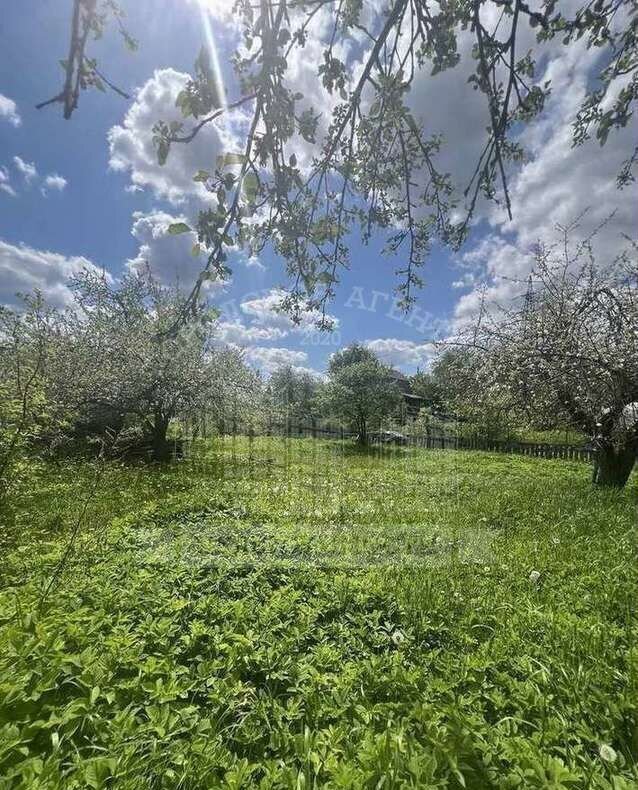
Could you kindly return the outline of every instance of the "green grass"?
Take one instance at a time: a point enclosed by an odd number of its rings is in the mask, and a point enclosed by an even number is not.
[[[0,570],[0,788],[411,788],[637,788],[636,591],[635,482],[624,492],[592,490],[587,465],[482,454],[399,449],[365,454],[350,446],[311,440],[225,439],[200,447],[196,459],[166,468],[107,466],[96,479],[96,466],[85,462],[35,467],[15,495]],[[41,602],[75,524],[79,532],[63,572]]]

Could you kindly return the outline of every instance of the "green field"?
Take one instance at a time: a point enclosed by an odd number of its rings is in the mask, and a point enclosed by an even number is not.
[[[3,537],[0,606],[0,788],[614,788],[637,788],[638,700],[636,629],[636,479],[622,492],[592,490],[586,464],[471,453],[398,449],[364,453],[350,445],[310,440],[226,438],[201,446],[190,459],[162,469],[82,462],[33,466],[15,493]]]

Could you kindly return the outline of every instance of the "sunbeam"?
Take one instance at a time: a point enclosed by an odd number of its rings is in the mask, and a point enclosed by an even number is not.
[[[213,69],[217,92],[221,102],[221,106],[225,108],[227,104],[226,97],[226,93],[222,70],[220,64],[218,49],[213,29],[212,20],[215,14],[209,3],[204,0],[199,0],[199,6],[206,47],[209,53]]]

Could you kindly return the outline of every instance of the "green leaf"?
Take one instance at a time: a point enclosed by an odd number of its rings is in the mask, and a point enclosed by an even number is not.
[[[163,139],[158,141],[157,146],[157,152],[158,162],[160,165],[164,165],[167,159],[170,148],[170,144],[167,140]]]
[[[192,230],[186,223],[180,222],[172,223],[168,228],[168,233],[172,235],[177,235],[188,232]]]
[[[180,109],[184,117],[187,117],[193,114],[191,103],[191,98],[189,92],[186,90],[182,90],[177,96],[175,101],[175,105]]]
[[[137,40],[130,35],[126,30],[121,30],[121,33],[124,40],[127,48],[131,52],[135,52],[138,48],[138,44]]]
[[[252,172],[246,174],[243,179],[242,185],[244,193],[248,202],[253,203],[257,195],[259,188],[259,178]]]

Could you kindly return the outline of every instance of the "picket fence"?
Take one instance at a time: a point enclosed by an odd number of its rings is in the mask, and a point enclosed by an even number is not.
[[[404,439],[401,444],[429,449],[460,450],[473,450],[551,459],[560,459],[574,461],[593,462],[596,452],[592,447],[564,444],[551,444],[502,440],[490,440],[475,436],[467,437],[432,433],[426,434],[418,433],[399,432]],[[252,428],[236,424],[227,427],[227,434],[255,436],[259,434],[274,436],[327,438],[342,440],[353,439],[355,435],[341,426],[316,424],[312,425],[291,422],[273,423],[266,424],[258,433]],[[373,441],[373,445],[379,448],[391,445]]]

